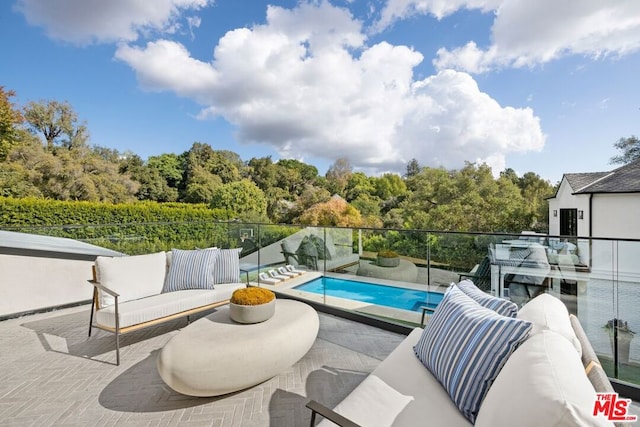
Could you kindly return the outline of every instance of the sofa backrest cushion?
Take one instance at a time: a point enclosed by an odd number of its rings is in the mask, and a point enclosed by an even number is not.
[[[484,398],[492,383],[511,354],[527,338],[532,326],[529,322],[501,315],[480,305],[454,286],[447,292],[429,320],[420,339],[414,348],[417,357],[444,387],[460,411],[469,421],[474,422]]]
[[[480,409],[476,422],[476,427],[515,425],[522,427],[555,426],[596,426],[613,425],[601,415],[597,417],[593,416],[596,393],[586,376],[580,358],[566,338],[550,330],[543,330],[523,343],[510,357],[488,392]]]
[[[518,310],[518,308],[516,304],[508,300],[490,295],[480,289],[470,280],[463,280],[457,284],[458,288],[481,305],[492,310],[493,310],[499,314],[510,317],[516,317]]]
[[[532,299],[528,302],[518,311],[517,318],[533,323],[532,336],[544,330],[551,330],[566,338],[573,346],[579,355],[581,355],[582,347],[571,325],[567,308],[561,300],[547,293],[543,293]]]
[[[152,295],[160,294],[163,288],[166,272],[166,252],[159,252],[150,254],[119,257],[107,257],[101,256],[97,257],[95,262],[97,282],[119,294],[119,302],[123,302],[146,297]],[[99,290],[99,302],[101,308],[114,304],[114,298],[110,295]]]
[[[213,272],[217,261],[218,253],[217,249],[188,250],[172,249],[171,261],[162,291],[163,293],[193,289],[213,289],[214,284],[213,277]]]
[[[234,283],[240,283],[240,270],[239,255],[243,248],[235,248],[233,249],[217,249],[218,253],[215,267],[213,271],[213,284]]]

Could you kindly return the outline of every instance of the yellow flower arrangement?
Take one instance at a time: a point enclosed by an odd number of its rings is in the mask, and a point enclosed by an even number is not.
[[[263,288],[253,287],[236,289],[233,293],[230,302],[239,305],[258,305],[262,304],[267,303],[275,299],[275,294],[271,291]]]
[[[395,258],[399,256],[395,251],[387,249],[381,249],[377,254],[378,257],[387,258]]]

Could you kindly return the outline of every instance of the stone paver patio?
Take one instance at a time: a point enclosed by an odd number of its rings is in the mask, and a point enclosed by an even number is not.
[[[195,398],[178,394],[164,384],[156,371],[156,355],[164,344],[186,324],[186,318],[122,336],[121,365],[115,367],[114,335],[95,329],[88,339],[89,306],[83,306],[7,320],[0,322],[0,422],[3,426],[50,425],[80,426],[129,425],[167,426],[172,425],[201,426],[308,426],[311,412],[303,405],[312,398],[332,407],[343,398],[397,346],[404,336],[326,314],[320,313],[320,330],[317,340],[307,355],[292,367],[271,380],[244,391],[216,398]]]

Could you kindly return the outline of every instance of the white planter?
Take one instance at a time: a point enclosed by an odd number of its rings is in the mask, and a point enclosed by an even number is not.
[[[400,257],[396,257],[390,258],[377,256],[377,265],[381,267],[397,267],[400,263]]]
[[[274,299],[268,303],[257,305],[241,305],[230,303],[229,310],[229,314],[231,319],[236,322],[245,324],[258,323],[265,321],[272,317],[275,312],[275,305],[276,299]]]

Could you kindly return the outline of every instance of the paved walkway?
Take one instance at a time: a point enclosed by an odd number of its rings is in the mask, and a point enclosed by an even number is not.
[[[197,398],[180,395],[166,386],[158,375],[155,364],[158,351],[187,321],[183,319],[124,335],[122,339],[121,366],[115,366],[114,335],[95,329],[92,338],[87,338],[89,307],[84,306],[0,322],[0,424],[4,426],[53,425],[78,426],[137,425],[160,426],[309,426],[310,412],[304,406],[309,399],[315,399],[331,407],[341,400],[398,345],[404,336],[321,313],[319,337],[308,354],[294,366],[271,380],[247,390],[218,398]]]

